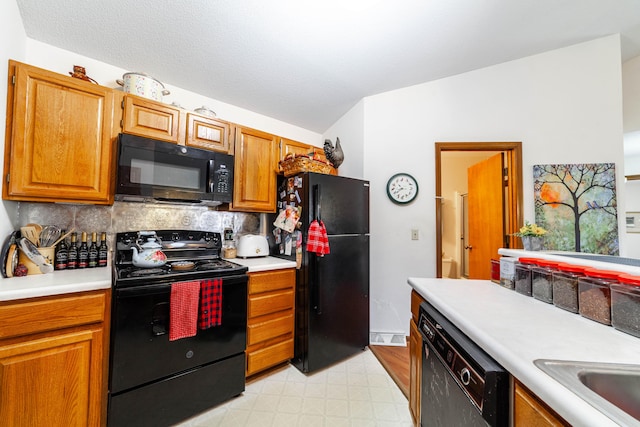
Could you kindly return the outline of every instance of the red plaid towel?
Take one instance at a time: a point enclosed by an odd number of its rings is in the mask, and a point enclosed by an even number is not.
[[[222,279],[212,279],[208,280],[204,280],[200,282],[200,313],[198,323],[198,327],[201,329],[207,329],[214,326],[220,326],[222,319]]]
[[[188,337],[195,336],[197,331],[198,303],[200,284],[197,280],[196,281],[184,282],[173,283],[171,288],[170,303],[170,314],[169,337],[170,341]]]
[[[320,256],[322,256],[330,253],[329,244],[326,229],[323,222],[321,221],[314,220],[310,225],[308,233],[308,237],[306,247],[307,251],[315,253]]]

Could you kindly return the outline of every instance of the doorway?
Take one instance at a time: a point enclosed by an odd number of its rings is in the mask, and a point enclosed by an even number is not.
[[[500,153],[503,160],[502,169],[499,173],[503,181],[503,191],[499,191],[503,202],[504,213],[502,217],[502,223],[495,232],[501,236],[493,236],[493,244],[488,240],[462,242],[467,237],[464,232],[460,237],[462,246],[466,256],[461,256],[460,259],[471,259],[474,243],[477,250],[472,254],[481,254],[480,246],[485,246],[486,255],[478,255],[482,258],[481,263],[486,266],[486,270],[482,268],[481,275],[470,271],[469,278],[489,278],[490,270],[490,259],[499,257],[496,250],[500,247],[521,248],[520,240],[512,236],[523,222],[522,191],[522,142],[435,142],[436,176],[436,257],[437,277],[443,277],[443,233],[451,227],[455,227],[457,233],[467,226],[451,220],[450,214],[444,215],[444,207],[448,201],[443,196],[443,180],[447,176],[443,172],[443,158],[453,153],[457,156],[468,157],[483,155],[489,157]],[[469,228],[478,227],[474,224],[482,223],[480,216],[485,215],[485,209],[479,209],[470,223]],[[461,170],[456,169],[456,175],[467,176],[467,168],[462,166]],[[459,200],[464,200],[467,195],[461,194]],[[466,208],[465,204],[463,213],[467,215]],[[465,270],[458,265],[458,271]],[[472,237],[475,234],[469,230]]]

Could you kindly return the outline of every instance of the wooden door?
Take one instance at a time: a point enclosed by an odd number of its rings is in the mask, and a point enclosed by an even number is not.
[[[5,150],[3,198],[11,200],[52,201],[103,204],[112,204],[111,178],[113,171],[112,145],[114,141],[112,134],[112,122],[114,113],[113,90],[108,88],[10,60],[7,121],[7,135]]]
[[[230,209],[236,211],[263,212],[276,212],[276,174],[278,165],[277,136],[268,133],[252,129],[237,127],[235,135],[234,190],[233,202]]]
[[[468,186],[468,213],[469,235],[469,246],[467,247],[469,263],[469,279],[491,279],[490,260],[499,257],[497,252],[504,244],[505,229],[504,224],[504,184],[503,173],[504,165],[503,154],[499,153],[469,168],[467,172]]]

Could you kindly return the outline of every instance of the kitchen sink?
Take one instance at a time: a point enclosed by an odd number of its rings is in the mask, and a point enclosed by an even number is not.
[[[539,359],[533,362],[536,366],[586,401],[615,422],[627,426],[635,425],[640,427],[640,365],[570,361]]]

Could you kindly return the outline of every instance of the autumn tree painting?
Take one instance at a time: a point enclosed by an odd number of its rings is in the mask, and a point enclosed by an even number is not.
[[[545,249],[615,255],[619,253],[616,191],[615,180],[615,163],[603,163],[599,164],[572,164],[534,165],[535,222],[549,231],[545,236]]]

